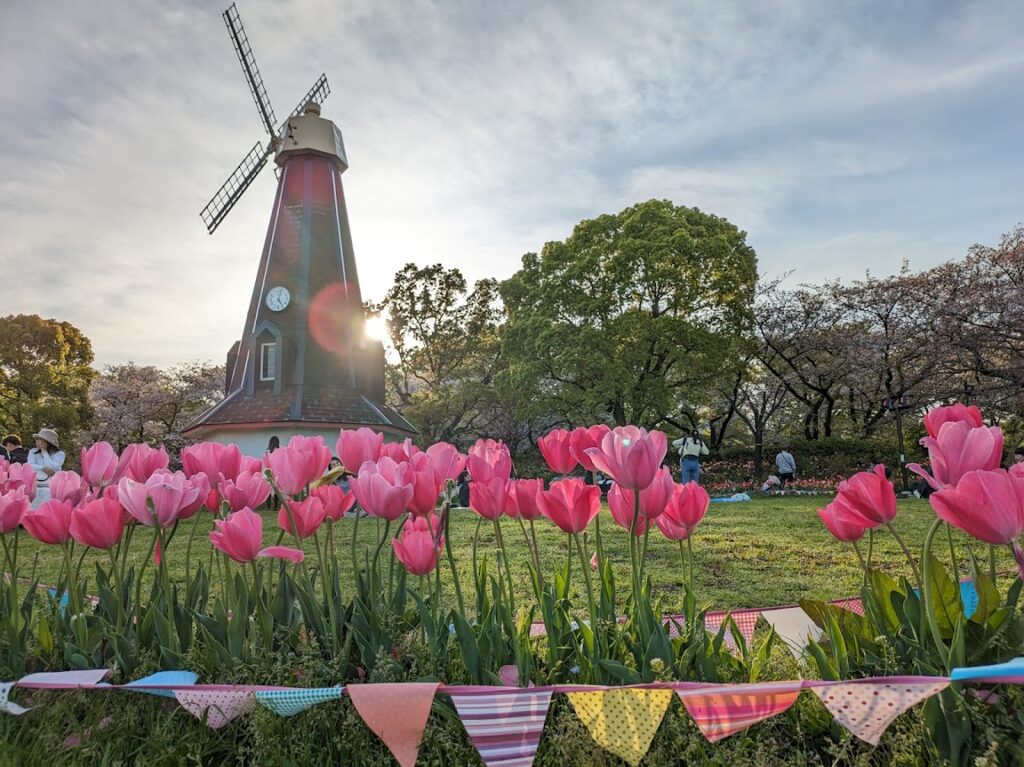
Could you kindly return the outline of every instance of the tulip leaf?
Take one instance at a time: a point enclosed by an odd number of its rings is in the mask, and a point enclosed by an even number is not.
[[[969,619],[976,623],[985,624],[989,616],[993,614],[1000,606],[1000,597],[994,581],[986,572],[976,572],[974,579],[974,587],[978,597],[978,602],[975,611]]]
[[[959,585],[951,579],[943,566],[935,556],[931,555],[929,584],[927,584],[929,599],[928,609],[933,613],[938,627],[943,638],[947,639],[952,636],[957,619],[963,614]]]
[[[600,667],[615,679],[625,684],[639,684],[642,680],[641,675],[636,671],[616,661],[605,659],[601,659],[599,662]]]

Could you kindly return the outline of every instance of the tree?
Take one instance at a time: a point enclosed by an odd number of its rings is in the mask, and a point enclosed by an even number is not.
[[[379,304],[369,306],[370,311],[387,315],[389,337],[396,359],[387,372],[389,398],[420,431],[424,442],[446,441],[460,443],[485,432],[489,416],[488,407],[496,401],[492,379],[501,362],[498,327],[502,317],[495,280],[480,280],[470,292],[464,277],[457,268],[446,269],[439,264],[421,268],[408,263],[396,274],[394,284]]]
[[[130,362],[122,365],[107,366],[92,384],[90,395],[95,411],[94,426],[90,434],[92,440],[107,440],[119,451],[132,442],[165,443],[172,452],[181,446],[180,430],[196,415],[223,397],[224,367],[197,362],[180,365],[165,370],[150,366],[140,366]]]
[[[713,385],[730,376],[749,336],[757,260],[743,233],[725,219],[666,201],[650,200],[619,212],[580,222],[565,241],[547,243],[540,254],[525,254],[521,270],[500,286],[508,315],[503,340],[512,375],[522,381],[536,380],[539,392],[550,401],[551,411],[570,421],[612,420],[617,424],[635,423],[649,428],[665,424],[680,426],[679,413],[707,397]]]
[[[12,315],[0,319],[0,428],[20,434],[23,438],[42,427],[54,428],[63,436],[69,437],[89,424],[92,413],[87,391],[95,373],[91,366],[93,355],[90,341],[72,324],[35,315]]]

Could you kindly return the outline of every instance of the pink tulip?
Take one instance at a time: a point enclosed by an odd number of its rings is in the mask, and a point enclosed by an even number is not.
[[[404,442],[386,443],[382,446],[380,456],[390,458],[397,463],[401,463],[408,462],[412,456],[420,452],[419,448],[414,445],[411,440],[407,438]]]
[[[965,422],[971,427],[979,427],[983,425],[981,410],[975,405],[966,406],[961,403],[956,403],[952,405],[933,408],[925,415],[923,421],[929,437],[936,438],[943,424],[949,422]]]
[[[271,492],[271,485],[263,477],[261,473],[253,473],[245,471],[239,473],[235,480],[224,480],[219,483],[218,490],[221,498],[228,503],[230,509],[235,512],[245,507],[257,508],[265,503]]]
[[[347,471],[354,474],[367,461],[376,461],[380,457],[384,442],[384,435],[367,427],[362,427],[355,430],[341,430],[336,445],[337,456]]]
[[[1018,479],[1024,481],[1024,463],[1016,463],[1011,465],[1008,471],[1011,476]]]
[[[1024,580],[1024,548],[1021,547],[1019,543],[1015,542],[1011,544],[1013,556],[1018,568],[1018,577],[1022,580]]]
[[[431,572],[437,567],[439,552],[444,545],[444,537],[430,529],[435,526],[425,518],[409,519],[398,538],[392,539],[392,545],[395,555],[402,563],[410,574],[423,576]]]
[[[572,433],[564,429],[556,429],[538,439],[538,446],[549,467],[558,475],[567,475],[577,466],[577,460],[572,454],[570,447]]]
[[[36,509],[24,514],[21,521],[22,525],[31,536],[43,543],[53,545],[62,544],[70,540],[70,526],[73,507],[69,502],[57,500],[51,500],[43,503]]]
[[[586,449],[599,447],[605,435],[609,433],[610,428],[602,423],[589,427],[579,427],[572,432],[570,438],[570,452],[573,458],[587,471],[593,472],[597,471],[590,456],[586,454]]]
[[[283,501],[278,514],[278,525],[286,532],[295,534],[299,539],[304,539],[314,534],[326,518],[326,512],[321,499],[311,494],[302,501]],[[294,518],[294,532],[291,522]]]
[[[350,480],[351,489],[361,507],[370,515],[392,521],[398,519],[405,511],[412,497],[414,490],[415,470],[407,463],[398,463],[384,455],[376,463],[367,462],[362,465],[357,476]]]
[[[0,494],[23,488],[29,500],[35,499],[37,479],[35,469],[29,464],[10,463],[0,457]]]
[[[554,481],[549,490],[537,493],[537,503],[543,515],[549,519],[565,532],[573,534],[582,532],[598,514],[601,507],[600,490],[597,486],[587,485],[579,477]]]
[[[511,481],[498,477],[493,477],[485,480],[474,480],[470,485],[470,494],[469,503],[472,510],[484,518],[493,521],[515,508],[513,500],[510,495]]]
[[[172,472],[165,470],[157,470],[144,484],[127,477],[122,478],[118,484],[118,500],[134,519],[144,525],[166,528],[179,519],[182,511],[190,507],[200,496],[200,488],[193,485],[182,472]]]
[[[298,549],[282,546],[260,547],[262,540],[262,518],[250,508],[246,507],[231,514],[225,519],[214,519],[215,529],[209,535],[211,544],[237,562],[245,564],[259,557],[267,557],[285,559],[294,562],[302,562],[305,553]]]
[[[93,444],[87,449],[82,449],[80,456],[81,467],[83,479],[93,488],[98,489],[116,482],[119,478],[118,470],[119,466],[119,460],[117,454],[108,442],[102,441]]]
[[[615,483],[608,492],[608,502],[613,520],[621,527],[637,536],[641,535],[647,530],[648,520],[642,513],[638,516],[634,527],[634,492],[623,488]]]
[[[356,500],[355,495],[351,492],[345,492],[340,486],[332,484],[312,488],[310,495],[319,498],[324,507],[325,517],[333,522],[339,521],[353,506]]]
[[[1000,469],[970,471],[963,475],[955,486],[942,489],[931,494],[928,499],[933,509],[939,517],[951,525],[965,531],[968,535],[993,545],[1014,543],[1024,530],[1024,478]]]
[[[261,459],[254,457],[242,455],[239,466],[239,473],[244,472],[248,472],[254,474],[262,474],[264,468]]]
[[[667,439],[664,433],[659,431],[648,432],[644,429],[634,426],[616,427],[605,435],[599,447],[586,449],[585,453],[589,456],[596,469],[610,475],[617,483],[630,490],[642,490],[651,484],[666,455],[667,449]]]
[[[80,544],[100,549],[110,549],[120,541],[125,527],[125,518],[122,508],[117,501],[107,498],[102,498],[89,501],[83,506],[72,511],[69,528],[70,536]]]
[[[289,444],[264,455],[264,463],[270,469],[279,488],[288,495],[297,495],[304,491],[311,482],[323,475],[331,459],[331,452],[321,437],[308,437],[296,435],[290,439]]]
[[[437,480],[432,463],[428,460],[419,462],[423,465],[421,469],[416,469],[416,459],[426,454],[421,453],[414,457],[410,465],[414,466],[413,479],[413,494],[408,507],[411,513],[418,516],[424,516],[433,512],[436,508],[441,488]]]
[[[234,480],[241,470],[242,461],[243,457],[237,445],[232,444],[228,445],[212,442],[203,442],[184,448],[181,453],[181,458],[183,470],[186,476],[190,478],[197,473],[205,473],[213,486],[223,479]]]
[[[85,497],[89,489],[83,478],[73,471],[61,471],[54,474],[51,478],[49,484],[51,498],[59,500],[65,500],[74,506],[79,504]]]
[[[25,514],[29,512],[32,502],[23,486],[0,494],[0,534],[8,534],[16,530]]]
[[[541,511],[537,502],[537,495],[544,490],[544,480],[538,479],[521,479],[510,482],[508,492],[510,503],[504,512],[511,517],[516,517],[526,520],[533,520],[541,517]]]
[[[854,542],[861,539],[868,528],[875,525],[865,525],[865,518],[850,506],[847,498],[838,495],[835,500],[823,508],[817,510],[817,514],[831,534],[840,541],[849,542]]]
[[[459,452],[453,445],[443,442],[433,444],[427,448],[426,453],[430,458],[439,484],[456,480],[465,468],[467,457]]]
[[[479,439],[469,451],[466,464],[474,482],[499,478],[506,481],[511,477],[512,463],[510,452],[503,442],[490,439]]]
[[[965,421],[948,421],[940,426],[937,437],[925,437],[919,442],[928,449],[932,473],[925,472],[918,464],[908,464],[908,468],[923,477],[935,490],[956,484],[965,473],[975,470],[991,470],[999,468],[1003,449],[1003,436],[999,427],[973,427]]]
[[[195,500],[183,507],[178,515],[178,521],[190,519],[199,509],[204,507],[211,511],[218,507],[218,496],[216,490],[211,489],[209,479],[205,473],[197,473],[188,479],[189,484],[198,491]],[[116,490],[116,485],[110,488]]]
[[[694,481],[684,484],[677,484],[667,506],[662,514],[653,520],[666,537],[672,540],[683,540],[689,537],[705,515],[710,506],[710,498],[706,490]]]
[[[872,528],[891,522],[897,514],[896,498],[893,483],[886,478],[884,465],[878,464],[869,472],[860,472],[841,482],[838,487],[838,495],[843,497],[848,508],[863,518],[863,526]]]
[[[162,445],[157,449],[143,443],[134,443],[128,445],[122,452],[118,466],[118,477],[128,476],[138,482],[144,482],[158,470],[168,468],[169,460],[166,450]]]

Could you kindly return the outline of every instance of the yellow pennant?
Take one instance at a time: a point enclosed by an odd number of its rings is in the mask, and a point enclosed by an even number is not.
[[[597,691],[568,693],[568,697],[578,717],[587,727],[594,740],[603,748],[617,755],[634,767],[638,767],[649,749],[654,736],[664,716],[672,696],[672,690],[623,688]]]

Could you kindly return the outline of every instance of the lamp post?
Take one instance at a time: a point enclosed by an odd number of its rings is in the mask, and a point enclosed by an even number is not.
[[[893,413],[895,417],[899,450],[899,461],[901,472],[902,485],[904,490],[909,490],[909,480],[906,465],[906,460],[904,438],[902,423],[902,413],[912,408],[908,395],[904,393],[898,399],[894,398],[887,398],[883,401],[883,405],[886,410]]]

